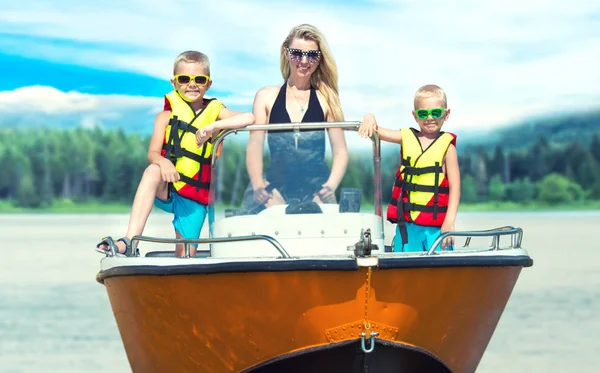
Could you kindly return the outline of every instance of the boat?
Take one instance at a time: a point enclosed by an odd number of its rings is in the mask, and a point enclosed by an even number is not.
[[[358,189],[342,190],[339,203],[320,204],[306,203],[274,206],[255,213],[241,211],[217,212],[215,187],[211,187],[207,237],[192,240],[143,236],[133,237],[134,244],[185,244],[185,258],[176,258],[172,250],[140,252],[142,248],[127,256],[117,256],[113,240],[109,237],[111,252],[101,259],[97,281],[105,286],[132,372],[240,372],[251,373],[290,372],[453,372],[466,373],[475,371],[488,345],[522,269],[534,263],[522,245],[522,228],[509,226],[480,231],[445,232],[425,253],[393,252],[386,232],[382,206],[379,137],[372,137],[373,211],[362,211]],[[359,122],[255,125],[222,133],[213,141],[216,147],[228,136],[253,130],[293,131],[296,136],[306,129],[342,128],[347,131],[358,131]],[[451,236],[466,243],[452,251],[434,251],[438,243]],[[213,185],[218,175],[217,169],[227,153],[226,147],[220,159],[213,156]],[[193,242],[206,248],[191,257],[189,248]],[[487,243],[472,246],[471,240]]]

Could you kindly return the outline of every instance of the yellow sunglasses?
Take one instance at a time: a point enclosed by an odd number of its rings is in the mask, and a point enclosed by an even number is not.
[[[208,81],[210,80],[210,76],[201,75],[193,76],[182,74],[178,75],[175,75],[174,78],[175,81],[180,84],[183,85],[189,84],[192,80],[198,85],[203,86],[207,85]]]

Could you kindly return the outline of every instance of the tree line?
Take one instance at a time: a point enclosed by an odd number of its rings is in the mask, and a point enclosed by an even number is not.
[[[34,129],[12,129],[0,129],[0,200],[7,200],[16,206],[37,208],[49,206],[58,199],[67,199],[76,202],[94,201],[131,203],[143,171],[147,165],[147,148],[150,136],[127,132],[123,130],[42,128]],[[521,148],[506,148],[499,144],[482,147],[472,145],[459,150],[459,161],[461,170],[462,202],[470,203],[493,201],[564,203],[587,200],[600,200],[600,135],[596,133],[582,142],[576,139],[560,143],[549,142],[545,137],[539,137],[536,142]],[[218,162],[218,199],[227,204],[238,207],[249,181],[245,165],[245,144],[235,140],[225,139],[222,158]],[[338,192],[344,187],[360,187],[363,192],[363,201],[373,201],[373,162],[369,153],[351,153],[348,169]],[[382,155],[382,197],[384,205],[389,201],[395,174],[399,162],[398,151],[388,151]]]

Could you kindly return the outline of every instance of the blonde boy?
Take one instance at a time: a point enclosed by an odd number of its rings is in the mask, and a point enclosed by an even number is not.
[[[205,99],[205,94],[212,84],[209,59],[205,54],[195,51],[186,51],[177,56],[174,63],[174,75],[170,82],[174,89],[165,96],[166,110],[160,113],[156,117],[148,152],[149,165],[143,175],[134,198],[127,233],[116,242],[119,254],[132,255],[131,238],[142,233],[153,204],[174,215],[173,224],[177,238],[198,239],[206,216],[211,173],[211,158],[213,150],[211,137],[224,129],[239,128],[254,123],[254,116],[250,113],[239,113],[228,109],[216,99]],[[100,252],[109,251],[107,239],[105,239],[96,246]],[[176,245],[176,256],[183,256],[184,251],[183,245]],[[196,247],[192,246],[191,255],[195,255]]]
[[[359,134],[364,137],[369,137],[377,131],[381,140],[401,144],[401,162],[392,191],[392,198],[388,206],[387,215],[388,220],[397,225],[394,241],[394,251],[414,252],[426,251],[443,232],[453,231],[460,198],[460,176],[456,146],[456,135],[441,131],[443,125],[450,115],[450,110],[447,105],[447,98],[443,89],[436,85],[426,85],[419,88],[415,94],[412,115],[420,129],[404,128],[393,130],[378,126],[375,117],[371,114],[366,114],[359,129]],[[435,250],[453,250],[454,238],[446,238]]]

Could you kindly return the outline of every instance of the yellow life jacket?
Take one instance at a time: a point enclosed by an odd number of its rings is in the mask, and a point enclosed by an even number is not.
[[[209,201],[209,195],[211,176],[211,158],[213,150],[211,138],[200,147],[197,146],[196,137],[196,130],[216,121],[223,106],[217,99],[204,100],[205,107],[197,114],[188,102],[184,101],[177,91],[173,90],[165,96],[171,106],[171,118],[165,132],[162,155],[172,161],[180,175],[180,181],[172,183],[172,188],[180,195],[206,205]]]
[[[392,196],[387,213],[387,219],[394,223],[398,223],[404,242],[406,237],[405,222],[413,222],[418,225],[431,226],[441,226],[446,216],[449,197],[449,184],[442,167],[444,158],[450,145],[456,143],[456,134],[441,132],[425,151],[423,149],[413,128],[401,128],[401,135],[402,158],[400,166],[396,174],[396,180],[392,192]]]

